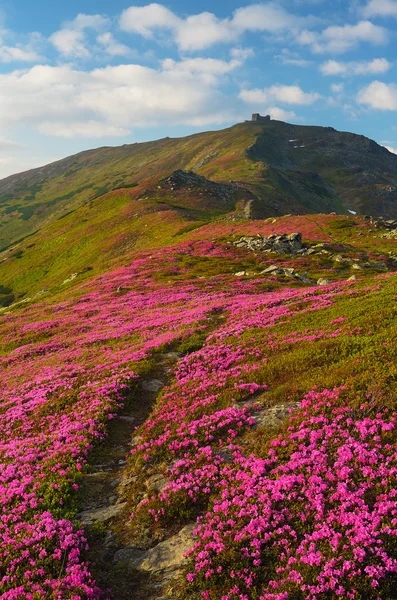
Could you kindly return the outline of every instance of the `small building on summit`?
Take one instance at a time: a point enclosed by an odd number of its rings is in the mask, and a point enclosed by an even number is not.
[[[256,122],[261,121],[270,121],[271,119],[270,115],[263,116],[258,113],[253,113],[252,116],[252,121]]]

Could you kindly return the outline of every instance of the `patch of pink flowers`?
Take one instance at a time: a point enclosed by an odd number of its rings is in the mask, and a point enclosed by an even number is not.
[[[245,457],[239,448],[235,448],[233,464],[222,467],[217,497],[206,514],[201,518],[196,532],[198,539],[191,553],[192,568],[186,579],[208,600],[217,600],[222,589],[222,600],[257,598],[261,600],[283,600],[299,598],[318,600],[332,597],[351,598],[378,598],[380,585],[389,575],[397,572],[397,464],[396,433],[397,415],[386,410],[376,411],[364,403],[357,411],[346,407],[343,388],[307,394],[298,413],[291,417],[288,430],[273,441],[267,458]]]

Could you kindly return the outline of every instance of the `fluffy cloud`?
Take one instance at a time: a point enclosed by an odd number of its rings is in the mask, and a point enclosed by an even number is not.
[[[131,49],[125,45],[117,42],[113,36],[111,32],[106,32],[96,37],[97,41],[106,53],[112,56],[125,56],[131,53]]]
[[[302,45],[309,46],[314,53],[344,53],[354,48],[362,42],[366,42],[375,45],[383,45],[387,43],[389,38],[387,30],[383,27],[375,25],[368,20],[361,21],[355,25],[334,26],[330,26],[318,34],[314,32],[306,30],[299,33],[296,40]]]
[[[40,57],[36,51],[22,48],[23,47],[0,45],[0,62],[6,63],[15,62],[34,62],[39,61]]]
[[[369,62],[340,62],[333,60],[327,61],[320,66],[320,70],[323,75],[330,76],[372,75],[374,74],[385,73],[392,67],[391,63],[387,60],[383,58],[375,59]]]
[[[306,93],[298,86],[291,86],[277,84],[268,88],[261,89],[243,90],[240,92],[239,97],[245,102],[251,104],[261,104],[275,101],[287,104],[298,105],[310,105],[320,98],[320,95],[316,93]]]
[[[287,111],[279,107],[275,106],[271,107],[269,107],[263,111],[270,115],[272,119],[283,121],[291,121],[295,119],[296,117],[296,113],[292,111]]]
[[[389,16],[397,16],[397,0],[370,0],[363,10],[364,17],[382,16],[386,17]]]
[[[248,49],[234,49],[231,51],[232,59],[228,61],[210,58],[193,58],[177,61],[168,58],[162,61],[162,67],[164,71],[168,71],[192,74],[198,74],[206,77],[207,82],[216,81],[212,78],[228,73],[241,66],[248,57],[252,55],[252,51]]]
[[[230,18],[221,19],[212,13],[205,12],[182,19],[161,4],[154,3],[141,7],[133,6],[123,11],[120,18],[120,26],[123,31],[137,33],[147,38],[152,38],[154,33],[162,30],[172,33],[175,41],[181,50],[192,51],[206,49],[217,43],[231,43],[236,41],[243,33],[256,31],[261,32],[277,33],[294,28],[302,27],[315,21],[312,17],[304,18],[291,14],[275,3],[257,4],[237,9]]]
[[[373,109],[393,111],[397,109],[397,85],[393,84],[387,84],[379,81],[375,81],[360,90],[357,96],[358,103],[365,105]]]
[[[174,13],[165,7],[157,3],[153,3],[142,7],[131,7],[123,11],[121,15],[119,24],[123,31],[134,32],[148,38],[152,37],[155,30],[160,29],[172,30],[178,27],[180,20]]]
[[[85,58],[89,57],[91,53],[86,42],[86,29],[100,30],[108,24],[108,19],[100,15],[93,15],[79,14],[74,20],[66,23],[61,29],[50,36],[50,41],[59,53],[69,58],[74,57],[81,58]]]
[[[33,128],[43,133],[66,137],[75,136],[94,137],[129,134],[131,127],[156,125],[166,122],[168,126],[179,124],[202,125],[231,121],[237,118],[233,108],[225,109],[225,105],[230,106],[231,102],[226,103],[224,97],[219,91],[215,74],[228,69],[227,65],[204,61],[189,66],[168,62],[163,69],[158,70],[133,64],[97,69],[88,72],[78,70],[66,65],[55,67],[38,65],[26,70],[0,75],[0,126],[16,124]]]

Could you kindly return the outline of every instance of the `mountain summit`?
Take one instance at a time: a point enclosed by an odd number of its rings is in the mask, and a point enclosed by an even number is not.
[[[181,209],[218,215],[235,211],[248,218],[260,218],[285,214],[328,213],[332,212],[380,215],[390,218],[397,218],[397,156],[368,138],[327,127],[295,125],[269,119],[255,114],[253,120],[219,131],[201,133],[178,139],[167,138],[151,142],[89,150],[37,169],[14,175],[0,181],[0,248],[4,248],[41,228],[56,218],[94,202],[108,193],[129,193],[132,197],[179,205]],[[202,177],[191,181],[177,191],[168,186],[162,189],[162,181],[176,171],[192,172]],[[229,186],[228,200],[216,200],[215,183]],[[215,195],[207,195],[210,188]],[[209,180],[206,187],[202,178]]]

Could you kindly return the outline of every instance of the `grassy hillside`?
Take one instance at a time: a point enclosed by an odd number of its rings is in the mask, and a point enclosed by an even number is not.
[[[202,133],[178,139],[167,138],[153,142],[86,151],[44,167],[6,178],[0,182],[0,249],[4,248],[52,223],[58,218],[87,205],[111,191],[133,189],[138,185],[141,191],[157,189],[159,180],[170,175],[178,169],[191,170],[213,181],[228,183],[232,181],[252,194],[248,216],[255,218],[293,213],[333,212],[344,213],[348,207],[361,213],[382,214],[386,216],[396,216],[396,174],[397,158],[367,138],[326,128],[290,125],[279,121],[264,123],[243,123],[221,131]],[[193,207],[191,198],[189,207],[201,210],[203,198],[195,197]],[[218,207],[227,213],[231,206]],[[165,202],[174,200],[161,194]]]
[[[322,600],[344,597],[354,600],[392,600],[397,597],[396,560],[397,419],[395,354],[397,274],[396,242],[364,218],[340,215],[309,215],[253,220],[227,218],[204,211],[200,221],[186,209],[158,204],[156,187],[148,200],[139,200],[136,188],[107,195],[50,225],[37,247],[24,248],[22,256],[10,258],[1,266],[20,286],[46,281],[49,292],[1,312],[0,377],[3,395],[0,406],[0,445],[2,517],[0,521],[0,593],[5,599],[150,600],[163,597],[175,599]],[[305,253],[292,255],[263,252],[234,245],[243,236],[266,235],[302,231]],[[309,277],[303,282],[290,271]],[[182,553],[193,550],[185,561]]]

